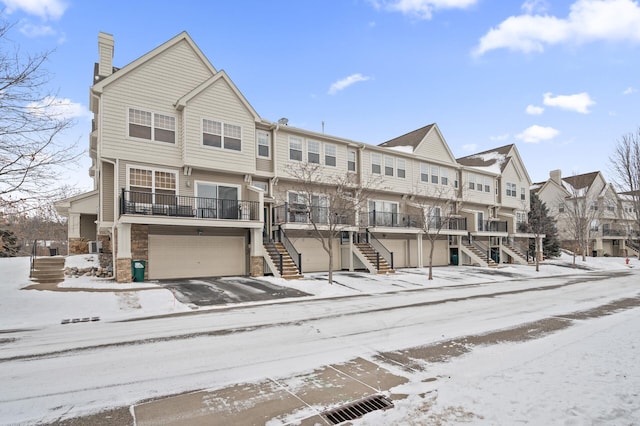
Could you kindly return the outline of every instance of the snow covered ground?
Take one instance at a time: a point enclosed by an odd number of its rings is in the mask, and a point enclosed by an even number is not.
[[[0,259],[0,424],[51,421],[63,412],[68,417],[85,413],[100,393],[111,399],[116,406],[136,398],[140,391],[152,383],[157,394],[196,389],[224,379],[226,371],[245,371],[240,379],[253,380],[259,368],[237,367],[238,357],[219,358],[216,371],[194,357],[187,367],[178,362],[188,353],[206,353],[212,341],[200,339],[162,342],[155,346],[105,349],[99,360],[90,352],[69,355],[71,366],[61,357],[36,361],[10,359],[16,356],[69,350],[81,346],[113,345],[127,339],[130,323],[105,324],[110,321],[189,311],[193,310],[177,301],[171,292],[151,282],[143,285],[149,289],[135,290],[139,284],[125,285],[87,277],[69,278],[60,286],[72,291],[20,290],[28,285],[28,258]],[[466,354],[443,363],[432,363],[427,370],[408,374],[410,382],[390,391],[409,395],[408,399],[396,401],[396,409],[372,413],[354,423],[359,424],[551,424],[574,425],[609,424],[640,424],[640,363],[636,362],[640,339],[640,309],[634,308],[603,317],[580,320],[568,328],[534,340],[478,347]],[[640,295],[640,263],[635,258],[628,267],[622,258],[590,258],[577,269],[569,268],[570,258],[544,262],[539,273],[527,266],[506,266],[497,270],[463,267],[436,268],[431,283],[425,279],[425,270],[406,269],[391,277],[341,273],[335,275],[337,283],[329,286],[323,278],[327,274],[307,274],[304,280],[288,281],[271,278],[264,279],[314,294],[301,309],[282,310],[276,305],[246,314],[227,310],[212,318],[172,318],[150,321],[140,331],[149,339],[175,335],[183,329],[195,334],[202,330],[224,329],[296,319],[295,315],[327,315],[327,319],[315,322],[318,332],[341,341],[339,316],[344,312],[407,300],[426,301],[440,297],[465,298],[478,293],[478,283],[489,283],[494,291],[560,284],[564,275],[587,274],[591,271],[631,271],[634,275],[608,281],[611,300]],[[483,319],[465,318],[456,304],[443,304],[427,309],[416,309],[416,316],[402,317],[393,312],[376,314],[377,322],[394,324],[400,331],[377,343],[366,335],[348,334],[350,345],[338,345],[331,354],[322,354],[323,362],[346,361],[367,346],[373,352],[420,344],[411,328],[410,322],[435,323],[438,318],[461,318],[458,322],[447,323],[449,335],[468,335],[487,326],[499,328],[503,318],[494,301],[477,301],[487,314]],[[583,294],[579,302],[568,295],[539,311],[529,295],[504,296],[504,306],[520,306],[522,322],[600,305],[603,299],[590,296],[602,291],[600,284],[574,290]],[[392,301],[354,297],[339,304],[319,299],[433,287],[433,292],[402,292]],[[307,353],[313,353],[317,339],[304,328],[292,325],[286,332],[290,339],[308,347]],[[276,376],[306,368],[302,359],[290,365],[263,364]],[[61,318],[101,317],[94,330],[80,325],[60,325]],[[156,379],[155,358],[172,374],[166,391]],[[52,383],[60,375],[72,375],[83,368],[96,372],[72,383]],[[93,256],[68,258],[69,264],[80,266],[96,262]],[[251,334],[251,338],[268,342],[274,332],[267,329]],[[242,335],[226,337],[225,343],[244,348]],[[264,359],[280,356],[274,348],[265,348],[260,355]],[[149,368],[132,367],[142,357]],[[119,380],[132,382],[126,387],[114,387]],[[66,403],[64,395],[75,395],[73,404]],[[125,361],[113,361],[127,353]],[[32,377],[33,368],[43,369]],[[51,409],[59,406],[63,407],[58,413]],[[259,307],[265,302],[246,305]],[[94,410],[104,402],[96,401]],[[161,348],[162,357],[155,354]]]

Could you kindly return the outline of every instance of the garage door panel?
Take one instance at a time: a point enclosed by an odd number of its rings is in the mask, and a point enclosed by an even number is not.
[[[236,236],[187,236],[165,235],[149,235],[149,259],[148,266],[150,279],[199,277],[212,276],[246,275],[245,238]]]

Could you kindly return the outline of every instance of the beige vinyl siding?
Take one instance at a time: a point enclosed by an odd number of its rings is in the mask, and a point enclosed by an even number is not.
[[[491,205],[495,204],[497,199],[496,194],[496,180],[495,176],[484,174],[473,169],[465,169],[462,173],[462,182],[459,184],[462,185],[462,198],[464,203],[475,203]],[[490,191],[485,193],[484,187],[485,183],[485,179],[489,179]],[[470,189],[469,185],[470,179],[470,175],[472,175],[474,179],[474,185],[476,189]],[[482,191],[477,191],[477,184],[482,184]]]
[[[503,172],[501,180],[501,205],[505,207],[509,207],[522,210],[529,207],[529,200],[530,196],[529,194],[530,182],[527,181],[523,172],[516,169],[513,162],[510,162]],[[507,183],[512,183],[516,185],[516,197],[506,196]],[[521,200],[521,188],[525,188],[525,201]]]
[[[452,157],[448,149],[445,141],[440,136],[436,130],[432,129],[425,138],[419,145],[414,152],[415,156],[424,158],[426,161],[431,160],[442,163],[452,164],[452,165],[456,164],[455,158]]]
[[[103,162],[102,165],[102,173],[101,177],[102,181],[102,189],[100,193],[102,198],[101,206],[102,210],[101,220],[104,222],[112,222],[115,220],[114,215],[114,203],[119,200],[119,196],[114,196],[115,192],[114,187],[115,184],[114,179],[114,167],[111,163]]]
[[[220,79],[190,100],[185,108],[185,134],[186,152],[185,163],[195,167],[223,170],[240,173],[254,173],[256,168],[256,146],[255,121],[251,112],[247,110],[228,83],[224,79]],[[202,126],[202,119],[218,121],[227,124],[241,127],[241,151],[220,148],[203,145]]]
[[[277,164],[277,168],[276,175],[284,176],[288,176],[288,169],[299,163],[303,164],[307,162],[307,141],[310,140],[320,142],[320,164],[323,168],[324,174],[329,182],[331,176],[336,174],[347,175],[347,153],[348,145],[339,141],[324,139],[318,135],[314,135],[310,137],[281,129],[277,133],[273,144],[274,150],[271,157],[275,156]],[[289,158],[289,136],[297,137],[302,139],[302,161],[291,161]],[[325,144],[334,145],[336,148],[336,166],[325,166],[325,152],[324,148]]]
[[[256,158],[256,171],[264,172],[269,173],[273,172],[273,161],[268,159],[258,158]]]
[[[182,161],[179,138],[181,131],[181,119],[173,104],[181,97],[211,76],[210,71],[184,40],[176,45],[106,86],[102,95],[101,114],[102,138],[100,146],[102,156],[113,158],[126,158],[133,161],[147,162],[152,157],[155,164],[165,165],[181,165]],[[130,107],[168,115],[176,117],[176,144],[128,138],[128,111]]]

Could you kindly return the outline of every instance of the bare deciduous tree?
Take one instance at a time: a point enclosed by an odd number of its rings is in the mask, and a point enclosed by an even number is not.
[[[614,174],[614,179],[619,193],[623,194],[632,202],[636,231],[640,232],[640,126],[635,133],[629,133],[621,137],[617,142],[614,152],[610,158],[611,167]]]
[[[464,229],[461,225],[463,218],[458,214],[462,206],[462,200],[457,198],[455,189],[451,186],[434,186],[424,191],[418,191],[414,196],[415,200],[411,204],[418,209],[420,216],[421,214],[420,222],[424,235],[429,242],[428,265],[428,280],[433,280],[433,258],[436,241],[441,237],[443,230],[452,229]]]
[[[375,179],[367,183],[358,182],[356,175],[348,172],[340,173],[329,173],[320,164],[310,163],[290,164],[286,171],[295,182],[290,187],[297,197],[293,207],[301,214],[305,215],[306,220],[313,227],[312,235],[321,245],[328,257],[328,282],[333,284],[333,274],[334,268],[333,261],[335,241],[341,236],[342,232],[353,228],[357,223],[360,213],[365,210],[367,201],[374,190],[380,185]]]
[[[79,157],[76,144],[66,145],[59,142],[63,132],[71,126],[72,122],[60,109],[55,96],[45,90],[51,78],[43,66],[52,52],[47,52],[31,56],[22,54],[17,47],[12,45],[7,36],[11,26],[0,21],[0,208],[46,198],[52,199],[58,195],[58,186],[55,181],[58,168],[67,165]]]

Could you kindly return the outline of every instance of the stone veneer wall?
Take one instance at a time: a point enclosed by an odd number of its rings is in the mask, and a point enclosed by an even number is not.
[[[264,260],[262,256],[253,256],[252,258],[251,256],[250,275],[253,277],[263,276],[264,274]]]
[[[131,228],[131,248],[132,260],[146,260],[147,266],[145,269],[145,280],[148,279],[148,272],[149,268],[148,261],[148,225],[138,224],[133,224]]]
[[[68,243],[68,254],[71,255],[88,254],[88,241],[83,238],[69,238]]]

